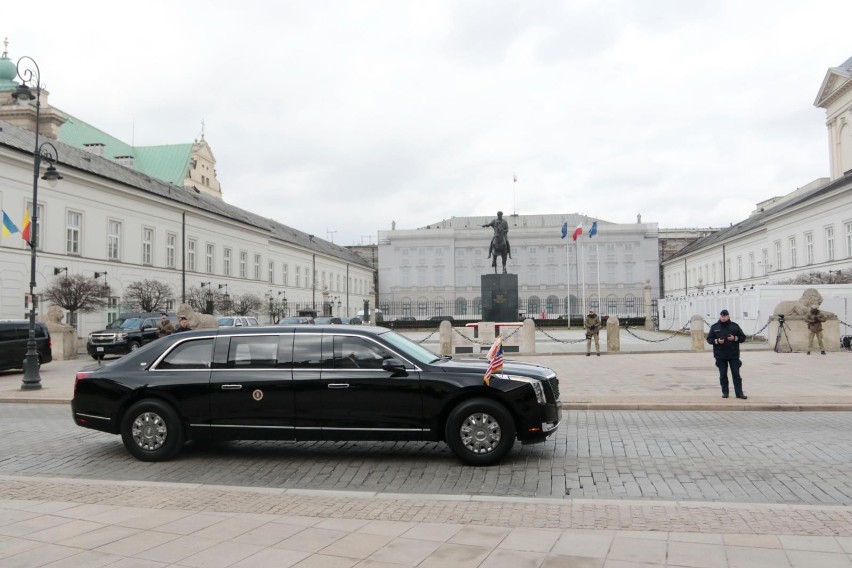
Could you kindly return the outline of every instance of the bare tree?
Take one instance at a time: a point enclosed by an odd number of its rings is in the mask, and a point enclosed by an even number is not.
[[[145,312],[152,312],[163,311],[167,303],[174,299],[174,294],[170,285],[154,280],[147,280],[138,281],[128,284],[123,301],[130,309]]]
[[[232,311],[237,315],[244,316],[258,311],[262,304],[261,298],[254,294],[248,293],[247,294],[237,295],[232,295],[230,305]]]
[[[47,288],[44,293],[46,299],[64,309],[69,311],[72,315],[69,321],[73,321],[74,314],[78,312],[89,313],[102,308],[106,305],[110,290],[94,278],[79,274],[70,275],[66,273]]]
[[[224,295],[222,291],[205,285],[204,287],[199,287],[193,286],[187,289],[186,294],[187,302],[194,310],[202,313],[211,314],[225,311],[225,304]]]

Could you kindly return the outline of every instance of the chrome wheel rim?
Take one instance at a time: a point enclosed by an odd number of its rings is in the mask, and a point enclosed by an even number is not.
[[[486,454],[495,450],[499,444],[502,436],[502,431],[499,422],[493,417],[485,413],[475,413],[468,416],[462,423],[460,429],[460,439],[465,448],[472,453],[477,454]]]
[[[131,434],[135,444],[142,449],[148,451],[154,451],[160,449],[165,443],[168,433],[168,429],[165,422],[162,417],[155,413],[151,412],[146,412],[137,416],[132,425]]]

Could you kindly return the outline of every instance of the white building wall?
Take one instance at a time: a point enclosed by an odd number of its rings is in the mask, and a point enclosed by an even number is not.
[[[606,313],[606,297],[622,299],[631,295],[638,303],[642,301],[646,280],[650,280],[653,298],[659,294],[658,230],[656,223],[617,224],[598,221],[598,235],[592,238],[587,237],[593,219],[584,219],[584,235],[574,242],[570,237],[580,218],[576,215],[503,216],[510,224],[509,237],[513,257],[507,260],[507,271],[519,275],[519,300],[526,302],[537,297],[542,310],[546,310],[549,298],[562,310],[569,294],[574,300],[574,314],[583,310],[582,298],[596,299],[600,288],[600,310]],[[481,275],[493,273],[488,253],[492,230],[480,227],[492,217],[460,217],[440,222],[429,228],[379,231],[379,268],[380,304],[410,304],[410,313],[387,316],[410,315],[417,317],[434,314],[442,309],[442,313],[459,317],[477,315],[481,298]],[[560,239],[560,228],[567,219],[570,236]],[[457,302],[467,303],[467,314],[460,313]],[[498,260],[498,271],[503,269]]]
[[[68,268],[69,274],[93,275],[104,271],[113,296],[121,297],[130,283],[144,279],[155,279],[171,285],[178,304],[181,300],[181,271],[184,252],[182,218],[186,212],[186,238],[196,240],[196,268],[186,272],[186,289],[208,282],[215,288],[226,283],[229,295],[252,293],[263,298],[271,291],[277,300],[279,291],[284,292],[290,306],[314,302],[321,309],[323,298],[319,281],[315,290],[307,271],[325,272],[330,294],[341,302],[340,315],[353,315],[370,295],[371,269],[367,267],[278,240],[271,233],[244,223],[180,204],[110,180],[96,177],[58,164],[63,178],[53,190],[42,180],[39,184],[39,205],[43,208],[36,275],[36,294],[54,282],[54,268]],[[24,300],[29,288],[30,257],[29,250],[18,232],[0,240],[0,319],[26,317]],[[32,195],[32,157],[0,149],[0,205],[21,229],[24,210]],[[79,254],[66,254],[66,216],[69,211],[82,213]],[[107,236],[109,219],[121,222],[120,261],[110,261],[107,257]],[[105,311],[78,315],[78,331],[82,336],[105,325],[108,317]],[[143,263],[143,228],[153,229],[152,263]],[[166,266],[166,240],[169,233],[177,235],[174,269]],[[208,273],[206,263],[206,246],[209,242],[214,247],[213,270]],[[224,249],[231,248],[231,269],[229,275],[224,274]],[[246,278],[239,274],[240,251],[247,253]],[[254,276],[254,258],[260,254],[259,279]],[[274,265],[273,282],[269,282],[268,263],[271,259]],[[296,266],[301,267],[301,282],[295,285]],[[283,264],[288,264],[288,284],[284,285]],[[42,303],[38,312],[45,313],[48,306]],[[347,269],[349,278],[356,286],[347,286]],[[265,309],[260,308],[261,319],[266,316]]]

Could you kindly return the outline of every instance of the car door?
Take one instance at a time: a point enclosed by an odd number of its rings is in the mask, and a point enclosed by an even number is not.
[[[219,436],[237,439],[295,439],[295,420],[292,370],[288,366],[292,351],[293,333],[273,333],[269,334],[238,334],[218,337],[214,357],[214,367],[211,373],[210,385],[211,427]]]
[[[405,370],[390,371],[382,367],[383,361],[401,358],[387,347],[371,338],[354,334],[328,333],[323,340],[324,356],[321,382],[323,387],[321,394],[324,436],[339,439],[420,439],[429,428],[423,421],[420,376],[414,365],[408,364]],[[326,350],[331,347],[333,357],[328,357]]]
[[[156,327],[156,321],[151,318],[147,318],[142,321],[141,327],[141,339],[143,344],[150,342],[158,338],[158,335]]]

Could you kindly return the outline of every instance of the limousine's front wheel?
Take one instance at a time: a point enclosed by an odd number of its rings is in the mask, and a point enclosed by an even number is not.
[[[478,398],[465,401],[453,409],[449,416],[446,424],[445,437],[450,448],[457,457],[467,464],[483,466],[496,463],[511,449],[514,443],[516,432],[514,421],[508,410],[499,403],[488,399]]]
[[[184,444],[184,433],[179,417],[172,407],[161,401],[154,399],[146,399],[133,404],[125,414],[122,422],[121,433],[123,442],[128,451],[136,458],[143,461],[165,461],[175,456]]]

